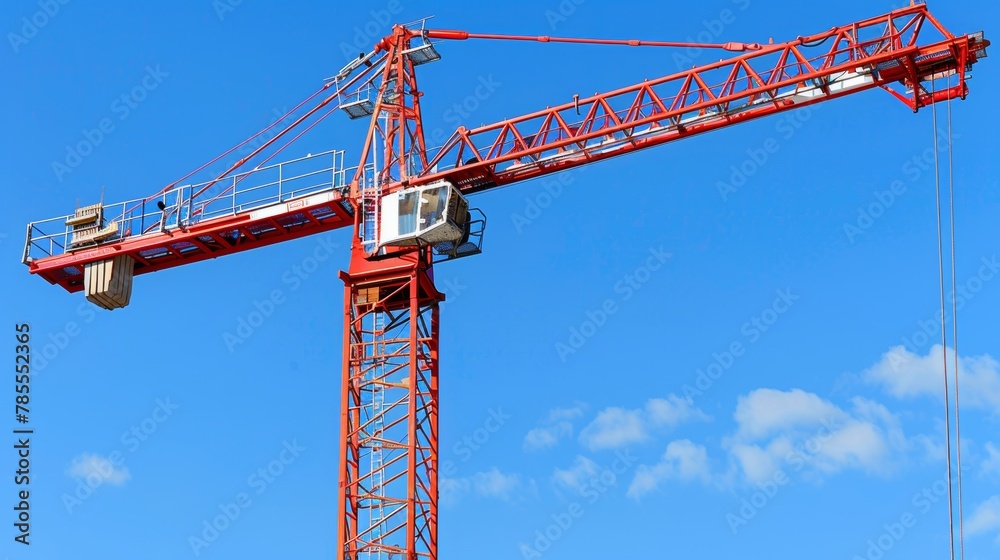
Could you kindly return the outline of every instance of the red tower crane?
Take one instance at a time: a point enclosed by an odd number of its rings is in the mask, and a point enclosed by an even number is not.
[[[343,227],[354,227],[349,269],[340,275],[345,285],[337,546],[339,558],[437,558],[439,305],[444,298],[432,279],[434,263],[479,253],[486,219],[468,206],[468,195],[870,89],[884,89],[915,112],[931,104],[968,95],[968,73],[990,45],[981,33],[955,36],[921,3],[783,43],[698,45],[742,53],[727,59],[476,128],[459,127],[439,149],[425,146],[416,67],[439,59],[439,41],[481,39],[671,47],[682,43],[487,35],[398,25],[368,53],[361,55],[288,114],[304,109],[304,114],[214,180],[196,184],[180,183],[276,126],[269,127],[152,196],[119,204],[98,204],[76,209],[75,214],[29,224],[23,260],[31,272],[110,310],[128,305],[134,275],[157,271]],[[339,107],[351,117],[370,119],[358,166],[345,169],[343,152],[333,151],[266,166],[271,158]]]

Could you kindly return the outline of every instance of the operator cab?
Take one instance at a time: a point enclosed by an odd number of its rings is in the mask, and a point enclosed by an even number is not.
[[[429,245],[460,240],[464,234],[466,224],[468,220],[468,201],[449,181],[439,181],[428,185],[405,189],[383,196],[381,200],[380,239],[380,247],[391,246],[410,246]]]
[[[450,254],[451,258],[480,252],[483,221],[472,219],[467,199],[453,184],[445,179],[426,185],[403,189],[381,197],[380,203],[379,236],[379,249],[391,246],[401,247],[432,246],[439,255]]]

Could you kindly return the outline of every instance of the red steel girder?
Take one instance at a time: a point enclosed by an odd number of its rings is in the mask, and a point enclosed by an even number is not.
[[[255,218],[252,212],[207,220],[182,229],[171,229],[100,246],[31,261],[28,270],[72,293],[83,290],[83,270],[86,263],[98,262],[121,255],[128,255],[135,259],[134,275],[154,272],[320,233],[354,224],[354,217],[346,198],[336,192],[330,192],[327,200],[306,206],[301,200],[282,203],[279,210],[271,215]]]
[[[639,84],[474,129],[459,128],[430,161],[419,182],[448,178],[470,193],[560,171],[754,119],[862,91],[902,83],[913,92],[907,95],[890,90],[914,110],[931,103],[968,94],[964,71],[978,60],[976,53],[988,47],[989,41],[951,34],[930,14],[925,5],[918,4],[881,16],[789,42],[762,46],[760,50]],[[957,74],[957,84],[931,96],[920,83],[932,75],[942,75]],[[870,81],[834,91],[837,80],[855,74],[872,77]],[[794,95],[811,89],[821,92],[806,99]]]
[[[379,176],[374,179],[383,185],[407,181],[414,171],[423,171],[428,163],[420,105],[421,94],[416,81],[415,65],[410,57],[403,54],[409,50],[415,36],[414,32],[401,25],[395,25],[393,29],[393,34],[381,40],[377,48],[386,50],[385,58],[387,62],[382,70],[381,81],[357,171],[352,181],[352,199],[358,204],[362,196],[360,190],[365,171],[377,159],[374,150],[383,149],[382,164],[379,168]]]
[[[380,190],[383,194],[406,185],[449,179],[468,194],[564,170],[785,111],[878,87],[886,90],[915,110],[933,103],[968,94],[964,71],[976,63],[990,42],[971,36],[956,36],[943,27],[921,3],[887,14],[786,43],[767,45],[754,52],[475,129],[459,128],[431,159],[424,143],[414,66],[407,56],[399,56],[419,33],[399,26],[377,47],[385,52],[382,86],[350,197],[329,205],[329,216],[306,215],[306,223],[275,229],[269,219],[266,232],[258,229],[262,224],[245,214],[203,222],[184,231],[157,233],[29,262],[30,271],[70,291],[81,290],[83,265],[127,253],[135,258],[137,275],[350,225],[360,217],[358,183],[376,147],[384,151]],[[838,76],[860,70],[872,77],[871,82],[832,92]],[[957,85],[931,93],[922,85],[929,77],[955,73]],[[811,87],[823,92],[805,101],[788,95]],[[380,123],[377,115],[389,115],[387,127]],[[940,40],[926,38],[934,33]]]
[[[410,560],[437,559],[438,463],[438,382],[439,304],[445,297],[434,288],[428,253],[411,252],[370,264],[360,247],[355,247],[351,271],[340,275],[345,283],[345,316],[341,416],[338,557],[345,560],[405,558]]]
[[[736,42],[718,43],[709,43],[666,41],[596,39],[541,36],[532,36],[472,33],[455,30],[427,30],[425,35],[431,39],[456,40],[479,39],[489,39],[515,41],[530,41],[546,43],[558,43],[629,46],[640,47],[681,47],[714,48],[735,52],[760,49],[760,45],[756,43],[749,44]]]

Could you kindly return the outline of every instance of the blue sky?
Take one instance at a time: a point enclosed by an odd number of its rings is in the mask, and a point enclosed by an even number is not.
[[[737,556],[827,559],[945,557],[948,513],[940,493],[944,471],[934,185],[925,157],[934,140],[929,110],[916,115],[883,92],[866,92],[782,118],[756,122],[472,199],[490,218],[484,255],[440,266],[437,279],[449,296],[442,310],[442,460],[452,465],[442,483],[441,552],[446,557],[524,558]],[[579,0],[448,5],[442,2],[149,2],[133,5],[63,1],[35,32],[23,28],[46,2],[16,0],[3,4],[2,99],[9,128],[3,152],[7,202],[0,206],[4,325],[31,323],[37,362],[32,383],[32,532],[30,549],[12,542],[14,440],[5,435],[2,553],[14,558],[178,559],[196,556],[188,539],[243,493],[240,516],[197,554],[199,558],[328,558],[334,554],[342,289],[336,273],[347,264],[348,233],[342,231],[138,278],[130,308],[107,314],[29,274],[19,261],[26,222],[69,213],[78,204],[148,195],[266,125],[337,72],[355,46],[387,32],[386,15],[401,23],[436,14],[436,27],[487,32],[682,40],[707,32],[726,42],[788,39],[885,12],[893,3],[852,0],[817,5],[760,0],[713,0],[664,8],[662,3]],[[960,318],[967,558],[985,560],[1000,555],[1000,375],[995,320],[1000,304],[996,113],[989,99],[1000,77],[989,59],[976,68],[969,99],[954,105]],[[518,115],[572,98],[674,72],[678,62],[665,51],[469,42],[441,45],[442,62],[420,68],[428,135]],[[337,115],[287,155],[337,148],[356,161],[366,125]],[[931,11],[957,33],[979,31],[999,16],[996,4],[979,0],[959,6],[935,1]],[[230,350],[223,338],[276,288],[287,297],[245,343]],[[115,125],[71,171],[59,173],[52,165],[107,117]],[[282,279],[324,245],[341,248],[294,285]],[[125,107],[117,100],[145,82],[145,99]],[[746,163],[768,142],[779,147],[759,166]],[[694,64],[714,61],[717,52],[688,52]],[[104,471],[95,489],[80,481]],[[860,210],[874,208],[879,217],[864,222]],[[754,168],[744,179],[732,170]]]

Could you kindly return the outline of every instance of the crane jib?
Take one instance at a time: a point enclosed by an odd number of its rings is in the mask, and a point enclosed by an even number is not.
[[[989,43],[981,34],[953,35],[921,4],[784,43],[749,45],[745,54],[594,96],[581,98],[537,112],[472,129],[460,128],[438,149],[415,149],[404,157],[410,167],[419,157],[418,168],[404,168],[402,156],[386,146],[386,160],[399,168],[375,167],[372,161],[347,169],[339,151],[263,167],[196,185],[175,186],[151,199],[104,205],[102,226],[86,234],[74,234],[70,215],[28,224],[23,260],[31,272],[72,292],[84,289],[85,267],[122,255],[129,255],[135,276],[343,227],[358,226],[357,209],[363,207],[358,179],[367,176],[378,182],[379,197],[403,188],[447,181],[466,195],[554,173],[865,90],[883,88],[915,111],[934,103],[968,95],[967,71],[987,54]],[[409,94],[401,80],[393,80],[398,71],[374,51],[343,70],[337,79],[349,79],[352,72],[372,76],[357,88],[371,87],[379,77],[404,95]],[[399,36],[420,38],[426,42],[404,51],[414,66],[440,58],[429,39],[526,39],[521,37],[420,30]],[[366,112],[392,110],[385,100],[397,99],[386,93],[366,105]],[[954,77],[952,86],[930,91],[925,85],[929,80]],[[636,44],[632,41],[579,40],[599,44]],[[278,169],[277,177],[264,177]]]

